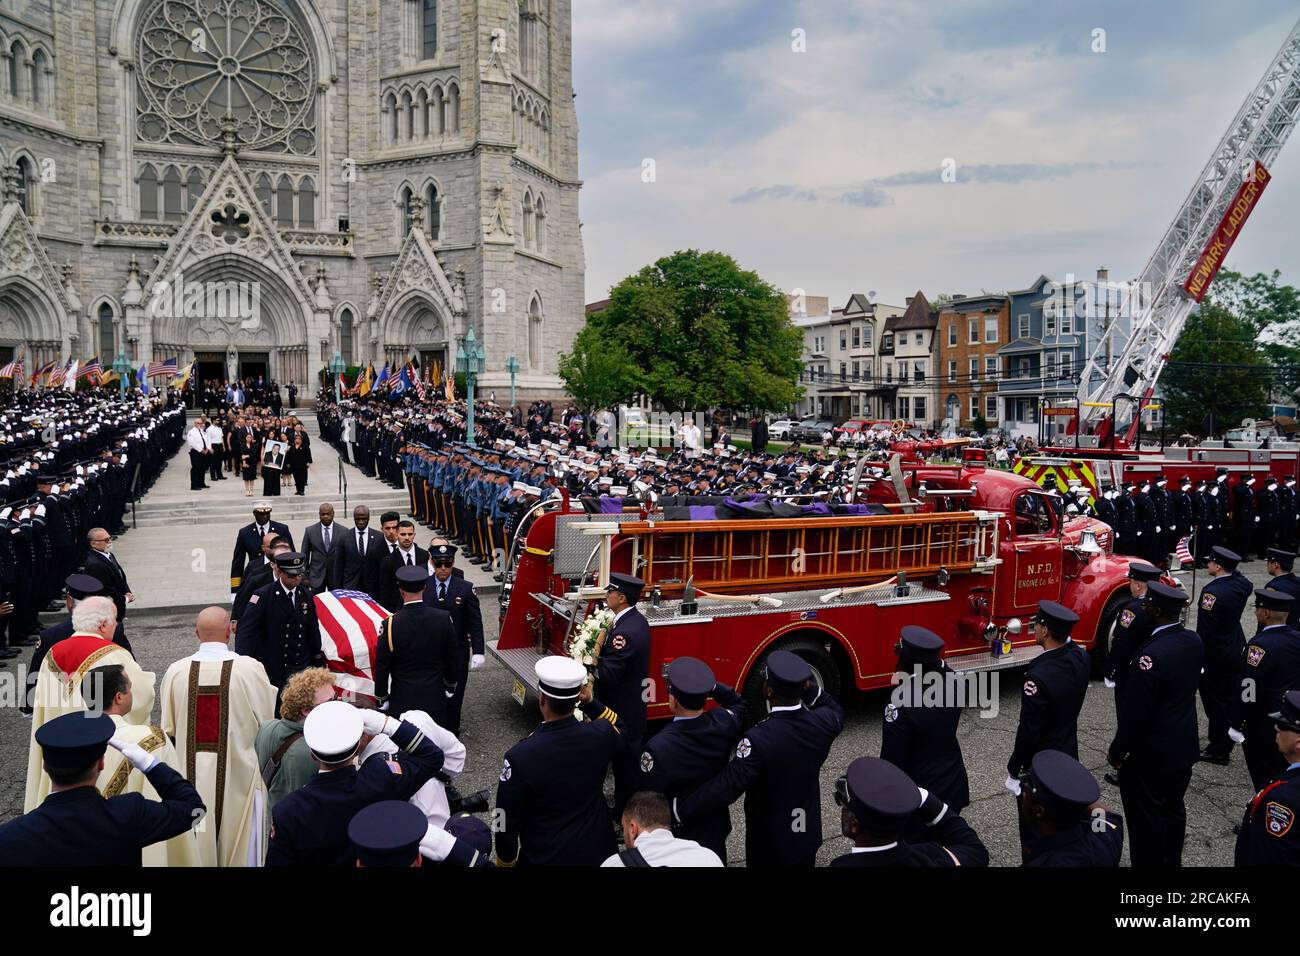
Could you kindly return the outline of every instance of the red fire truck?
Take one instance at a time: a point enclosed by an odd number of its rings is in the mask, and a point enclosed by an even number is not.
[[[679,655],[707,660],[720,681],[739,687],[760,712],[757,694],[762,661],[775,648],[791,650],[809,661],[820,684],[835,693],[850,685],[864,690],[889,686],[896,662],[895,643],[904,624],[920,624],[945,637],[948,665],[962,672],[1023,666],[1040,652],[1023,622],[1044,598],[1060,601],[1081,614],[1073,636],[1083,646],[1104,648],[1113,620],[1127,599],[1128,558],[1113,555],[1110,527],[1092,518],[1063,518],[1058,498],[1022,476],[977,466],[904,463],[895,455],[887,474],[860,478],[867,514],[670,521],[662,510],[597,513],[599,502],[579,507],[566,496],[539,503],[513,544],[501,600],[500,638],[489,649],[515,676],[514,697],[522,704],[536,684],[534,665],[541,654],[564,654],[583,617],[599,605],[610,571],[633,572],[646,582],[640,606],[652,633],[650,718],[669,716],[663,667]]]

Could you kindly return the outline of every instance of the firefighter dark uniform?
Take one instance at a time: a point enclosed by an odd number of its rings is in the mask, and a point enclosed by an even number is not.
[[[1093,775],[1074,758],[1055,750],[1044,750],[1036,755],[1022,781],[1021,807],[1023,818],[1027,820],[1029,835],[1021,850],[1025,867],[1118,867],[1123,851],[1123,817],[1108,811],[1096,827],[1088,809],[1100,799],[1100,789]]]
[[[1112,497],[1112,487],[1108,484],[1104,484],[1101,489],[1102,493],[1096,500],[1096,514],[1098,518],[1112,528],[1116,529],[1118,522],[1116,505]]]
[[[1203,513],[1202,517],[1203,523],[1197,535],[1197,547],[1195,553],[1198,566],[1203,567],[1213,547],[1220,545],[1226,539],[1225,530],[1227,518],[1226,482],[1218,481],[1207,484],[1201,498]]]
[[[1277,546],[1284,550],[1293,551],[1296,545],[1297,501],[1295,486],[1295,476],[1287,475],[1278,490],[1278,523]]]
[[[1245,640],[1241,624],[1241,618],[1254,586],[1237,569],[1238,554],[1218,545],[1209,558],[1228,573],[1216,576],[1203,587],[1198,604],[1196,627],[1204,648],[1204,671],[1200,680],[1200,694],[1208,725],[1208,744],[1201,754],[1202,760],[1223,765],[1228,762],[1233,743],[1228,735],[1230,702],[1235,695]]]
[[[428,578],[423,595],[425,605],[447,612],[455,628],[457,656],[450,676],[457,688],[447,705],[445,727],[455,733],[459,732],[463,702],[469,673],[471,656],[483,657],[485,651],[481,609],[478,597],[472,584],[454,573],[445,583],[439,581],[435,575]],[[430,562],[454,561],[457,549],[450,545],[439,545],[430,549]]]
[[[1238,832],[1234,856],[1235,866],[1300,866],[1300,826],[1296,826],[1296,818],[1300,811],[1300,761],[1295,754],[1294,735],[1300,735],[1300,691],[1293,690],[1284,695],[1279,711],[1271,715],[1280,732],[1291,735],[1292,751],[1290,764],[1258,792],[1248,805]]]
[[[777,698],[801,700],[798,704],[774,706],[767,718],[752,727],[736,746],[735,755],[724,771],[683,800],[673,801],[675,822],[688,823],[732,802],[745,793],[746,867],[813,866],[822,840],[819,774],[834,741],[843,728],[843,712],[838,702],[828,693],[818,690],[807,662],[789,651],[772,651],[765,663],[764,681]]]
[[[371,711],[364,712],[343,701],[330,701],[313,707],[303,724],[303,736],[314,757],[328,772],[314,773],[306,785],[282,798],[272,809],[272,824],[265,866],[354,866],[357,852],[348,835],[349,824],[361,809],[384,800],[408,800],[442,769],[444,752],[424,736],[416,725]],[[396,753],[375,753],[358,766],[350,762],[360,749],[363,733],[385,733],[399,749]]]
[[[1141,556],[1139,546],[1142,539],[1137,536],[1138,527],[1136,506],[1131,492],[1136,489],[1131,483],[1125,486],[1124,491],[1115,500],[1117,523],[1116,528],[1117,540],[1116,551],[1122,554],[1136,556]]]
[[[275,562],[281,573],[298,575],[298,583],[291,588],[277,580],[261,588],[251,596],[236,633],[236,653],[254,657],[263,664],[270,682],[281,690],[289,677],[301,670],[324,663],[318,622],[310,587],[303,584],[301,577],[306,568],[304,556],[294,551],[276,555]]]
[[[151,801],[138,792],[105,799],[93,783],[49,794],[39,807],[0,826],[0,859],[5,866],[42,867],[140,867],[142,848],[184,834],[201,816],[205,808],[200,795],[190,783],[175,770],[137,747],[123,751],[129,761],[142,772],[161,799]],[[92,715],[79,711],[54,718],[35,731],[35,743],[41,747],[45,767],[70,773],[89,769],[103,756],[117,726],[107,714]],[[130,754],[133,749],[139,751],[134,760]]]
[[[1232,489],[1233,549],[1242,556],[1242,560],[1248,560],[1256,534],[1256,525],[1259,519],[1256,513],[1254,492],[1255,478],[1247,473]]]
[[[665,676],[669,694],[686,710],[701,711],[697,716],[675,718],[644,744],[639,762],[639,778],[634,790],[661,793],[670,800],[687,797],[724,769],[744,730],[744,706],[742,698],[732,688],[716,683],[713,673],[704,662],[692,657],[678,657],[669,664]],[[729,809],[721,807],[673,829],[676,837],[694,840],[716,853],[725,865],[727,837],[732,830]],[[706,711],[702,710],[710,695],[719,706]]]
[[[1162,475],[1157,477],[1149,493],[1149,497],[1156,513],[1155,550],[1155,563],[1162,564],[1173,550],[1174,540],[1174,504],[1172,496],[1167,487],[1167,479]]]
[[[230,589],[232,594],[238,591],[247,565],[251,563],[260,563],[263,557],[262,540],[266,533],[274,533],[285,537],[292,549],[293,539],[288,527],[283,523],[270,520],[270,506],[254,508],[255,522],[239,529],[232,560]]]
[[[938,635],[922,627],[910,625],[901,629],[896,670],[903,676],[885,707],[880,757],[904,771],[918,785],[938,795],[954,812],[959,813],[970,803],[969,781],[957,735],[962,709],[957,701],[948,699],[948,683],[943,683],[943,700],[936,702],[926,693],[928,680],[942,679],[947,668],[942,662],[943,641]]]
[[[1190,477],[1186,476],[1180,479],[1179,488],[1171,494],[1171,502],[1173,513],[1173,528],[1170,538],[1172,545],[1167,550],[1171,551],[1175,549],[1178,542],[1192,533],[1194,526],[1198,523],[1197,516],[1199,509],[1199,497],[1194,494]]]
[[[1273,576],[1266,586],[1292,595],[1295,600],[1287,623],[1290,627],[1300,629],[1300,580],[1292,571],[1296,557],[1295,553],[1278,548],[1270,548],[1267,553],[1268,560],[1278,565],[1281,573]]]
[[[1231,697],[1229,723],[1238,736],[1244,735],[1243,752],[1253,785],[1259,789],[1284,768],[1285,763],[1275,744],[1274,724],[1270,714],[1277,711],[1286,691],[1300,689],[1300,633],[1284,624],[1265,627],[1246,646],[1240,664],[1237,687]],[[1255,590],[1255,596],[1259,605],[1269,610],[1289,612],[1294,602],[1290,595],[1270,590]]]
[[[918,788],[907,774],[889,762],[880,758],[860,757],[853,761],[835,784],[834,799],[841,808],[841,833],[856,842],[853,850],[832,860],[831,867],[862,867],[866,868],[988,866],[988,852],[973,829],[935,794]],[[868,835],[880,842],[873,844],[858,841]]]
[[[1135,512],[1135,520],[1137,540],[1135,554],[1154,564],[1160,564],[1164,558],[1160,553],[1160,546],[1156,508],[1149,494],[1150,483],[1143,482],[1132,496]]]
[[[376,644],[374,675],[376,695],[392,715],[399,715],[409,710],[425,711],[438,725],[446,727],[447,703],[457,690],[455,676],[459,662],[458,637],[450,615],[446,611],[423,604],[421,599],[429,574],[423,566],[401,566],[395,573],[405,603],[381,625]]]
[[[1196,694],[1204,657],[1200,637],[1177,622],[1176,618],[1187,599],[1184,592],[1158,581],[1150,584],[1143,603],[1153,612],[1175,620],[1154,626],[1151,637],[1134,651],[1134,657],[1117,687],[1117,730],[1107,752],[1110,764],[1119,767],[1120,789],[1129,836],[1130,860],[1134,867],[1180,865],[1186,827],[1185,794],[1199,750]]]
[[[497,788],[496,808],[502,815],[502,826],[495,835],[497,866],[597,866],[616,851],[615,838],[602,788],[610,762],[620,747],[621,717],[596,700],[578,706],[587,720],[579,721],[566,716],[546,721],[506,753]],[[584,668],[568,657],[553,655],[540,659],[535,666],[540,694],[556,701],[576,701],[586,674]]]
[[[622,747],[613,762],[615,789],[614,815],[620,815],[637,782],[642,739],[646,723],[645,681],[649,678],[650,647],[651,641],[648,622],[636,607],[643,584],[640,578],[612,572],[606,590],[618,590],[626,596],[631,606],[619,615],[611,627],[601,650],[595,670],[598,691],[602,700],[622,718]]]
[[[1279,506],[1276,479],[1270,475],[1265,479],[1264,486],[1257,491],[1255,503],[1257,519],[1254,545],[1256,554],[1262,556],[1276,544],[1279,516]]]
[[[1037,621],[1046,627],[1052,639],[1064,642],[1060,646],[1046,650],[1032,661],[1026,671],[1022,689],[1021,710],[1014,748],[1007,765],[1009,778],[1018,778],[1028,767],[1034,755],[1041,750],[1055,749],[1077,758],[1077,721],[1086,693],[1091,670],[1088,654],[1069,639],[1070,631],[1080,618],[1073,611],[1055,602],[1040,601]]]
[[[1150,625],[1143,610],[1142,597],[1134,597],[1123,606],[1117,616],[1109,638],[1106,662],[1105,683],[1107,687],[1114,688],[1121,675],[1125,672],[1131,659],[1134,648],[1146,640],[1150,633]],[[1145,584],[1159,580],[1163,573],[1159,568],[1144,562],[1133,561],[1129,566],[1129,579]]]

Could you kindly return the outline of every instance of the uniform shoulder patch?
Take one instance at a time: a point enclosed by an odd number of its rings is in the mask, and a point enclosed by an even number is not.
[[[505,782],[509,781],[511,777],[512,769],[508,759],[503,761],[503,767],[499,779],[501,782]]]
[[[1207,610],[1211,610],[1215,605],[1217,598],[1215,594],[1207,591],[1202,593],[1200,605],[1201,608]]]
[[[622,635],[616,635],[611,640],[611,645],[614,650],[623,650],[626,646],[626,638]]]
[[[1038,691],[1038,688],[1035,682],[1031,680],[1026,680],[1023,686],[1023,691],[1025,695],[1031,697],[1036,695]]]
[[[391,773],[399,776],[403,774],[403,769],[401,763],[391,758],[386,758],[385,763]]]
[[[752,745],[749,738],[745,737],[740,740],[736,748],[736,757],[739,759],[745,759],[752,753]]]
[[[1248,646],[1246,653],[1246,662],[1249,666],[1256,667],[1259,665],[1266,653],[1264,648],[1254,644]]]
[[[1120,625],[1126,628],[1130,626],[1135,619],[1136,615],[1132,610],[1126,609],[1122,611],[1120,618]]]
[[[654,759],[650,752],[647,751],[642,753],[640,761],[640,768],[642,772],[650,772],[654,767]]]
[[[1150,671],[1154,666],[1154,659],[1148,655],[1142,655],[1137,662],[1139,668],[1144,671]]]
[[[256,594],[251,595],[249,599],[249,604],[254,604],[258,603],[260,599],[260,595]]]
[[[897,706],[891,702],[886,705],[884,711],[884,718],[886,722],[891,723],[896,721],[899,715]]]
[[[1295,811],[1290,807],[1277,802],[1269,802],[1266,806],[1265,828],[1270,835],[1276,838],[1280,838],[1286,835],[1292,827],[1295,817]]]

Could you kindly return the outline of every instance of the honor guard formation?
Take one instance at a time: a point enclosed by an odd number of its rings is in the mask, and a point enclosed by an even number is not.
[[[898,685],[880,711],[881,749],[828,767],[846,716],[819,655],[798,644],[766,650],[735,688],[721,679],[709,654],[659,654],[665,581],[610,568],[581,593],[604,623],[586,651],[536,654],[522,695],[541,722],[503,754],[495,789],[463,794],[467,697],[479,692],[488,652],[480,595],[458,560],[510,585],[526,543],[548,510],[582,501],[582,513],[644,521],[679,507],[688,521],[705,521],[704,502],[756,509],[749,519],[889,515],[888,508],[861,505],[858,487],[895,488],[898,464],[888,436],[859,440],[851,450],[825,446],[737,447],[723,429],[709,448],[690,424],[659,448],[637,451],[573,408],[475,406],[449,400],[316,397],[320,434],[352,468],[407,492],[406,514],[356,505],[345,528],[327,503],[300,537],[273,515],[282,476],[254,453],[269,439],[310,447],[305,430],[239,392],[207,395],[213,414],[195,411],[191,428],[175,397],[27,396],[2,417],[6,524],[0,567],[7,649],[34,644],[24,709],[32,724],[25,813],[0,826],[0,862],[10,865],[335,866],[724,866],[734,862],[732,804],[742,802],[744,866],[812,867],[829,836],[832,866],[987,867],[990,852],[966,818],[972,790],[958,729],[971,702],[958,697],[961,623],[930,617],[863,637],[882,644]],[[1019,688],[1019,719],[1006,756],[1006,818],[1015,820],[1024,867],[1118,866],[1126,846],[1133,867],[1178,866],[1187,830],[1186,794],[1198,761],[1226,766],[1240,744],[1255,797],[1242,809],[1234,860],[1243,867],[1300,861],[1300,634],[1293,482],[1176,482],[1158,478],[1091,495],[1046,494],[1052,513],[1011,510],[1012,534],[1042,532],[1060,548],[1056,523],[1094,518],[1123,564],[1106,604],[1104,656],[1079,633],[1099,609],[1039,596],[1017,639],[1028,665],[993,673]],[[234,535],[229,608],[207,607],[195,619],[193,654],[170,665],[161,682],[140,667],[123,626],[135,594],[111,547],[128,500],[144,492],[173,453],[188,445],[193,491],[238,471],[249,486],[260,466],[267,485]],[[1113,735],[1105,751],[1121,806],[1104,807],[1099,778],[1079,761],[1079,717],[1094,675],[1113,691]],[[1197,595],[1170,573],[1169,554],[1194,527],[1203,531],[1191,559],[1210,576]],[[698,602],[728,597],[688,587],[679,593],[681,615],[695,622]],[[1239,570],[1249,553],[1265,558],[1270,585],[1256,588]],[[41,630],[36,615],[51,608],[68,617]],[[1258,624],[1253,634],[1241,626],[1249,604]],[[943,504],[923,517],[965,512]],[[1034,585],[1058,580],[1039,568]],[[737,596],[749,614],[763,604]]]

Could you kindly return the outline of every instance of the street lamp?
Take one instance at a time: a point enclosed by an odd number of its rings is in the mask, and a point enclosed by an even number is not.
[[[510,375],[511,383],[511,394],[510,405],[512,409],[516,402],[515,380],[516,374],[520,367],[516,357],[512,353],[509,357],[505,366]]]
[[[345,371],[347,367],[340,354],[337,350],[328,366],[335,385],[336,401],[341,400],[341,388],[339,384],[339,376]]]
[[[484,371],[484,352],[477,342],[472,327],[458,345],[456,357],[456,370],[465,375],[467,394],[466,444],[475,447],[474,428],[474,414],[476,377]]]
[[[117,358],[112,365],[113,370],[118,374],[120,393],[124,397],[127,390],[128,376],[132,369],[131,365],[127,362],[123,349],[119,349],[119,353]]]

